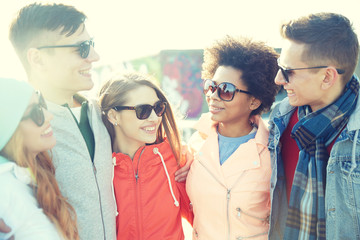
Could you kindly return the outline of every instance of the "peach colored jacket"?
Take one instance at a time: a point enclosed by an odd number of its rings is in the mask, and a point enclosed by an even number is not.
[[[208,114],[203,114],[195,127],[197,130],[190,139],[189,145],[194,153],[194,160],[187,178],[186,189],[192,203],[194,212],[193,235],[193,239],[220,240],[255,239],[253,240],[266,239],[269,227],[268,221],[270,212],[270,180],[271,174],[270,155],[267,146],[269,132],[263,120],[258,116],[253,117],[254,123],[259,127],[255,137],[242,145],[220,166],[219,153],[218,136],[216,128],[216,123],[212,122]]]

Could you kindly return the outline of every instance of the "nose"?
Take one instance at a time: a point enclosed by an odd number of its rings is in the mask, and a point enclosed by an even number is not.
[[[216,100],[220,100],[218,94],[218,89],[217,89],[213,92],[210,90],[207,92],[206,97],[213,100],[216,99]]]
[[[276,76],[274,80],[275,84],[280,85],[284,85],[288,82],[286,82],[284,77],[280,69],[279,69]]]
[[[51,113],[46,109],[43,108],[43,112],[45,117],[45,122],[50,122],[53,118],[54,117],[52,113]]]
[[[100,58],[99,54],[98,54],[93,46],[90,47],[90,52],[88,57],[85,59],[90,62],[95,62],[100,60]]]
[[[153,108],[151,111],[151,113],[148,119],[150,121],[157,121],[159,118],[156,114]]]

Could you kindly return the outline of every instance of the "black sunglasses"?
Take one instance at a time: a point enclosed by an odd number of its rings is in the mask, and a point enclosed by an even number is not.
[[[87,40],[78,44],[62,45],[44,46],[39,47],[36,49],[54,48],[62,48],[73,47],[77,47],[81,58],[85,58],[84,59],[88,57],[90,51],[90,47],[93,46],[94,48],[94,43],[93,39],[89,39],[91,40]]]
[[[36,91],[36,93],[39,97],[39,100],[37,104],[34,104],[29,113],[20,120],[22,121],[30,118],[36,125],[40,127],[41,126],[44,124],[45,120],[45,116],[42,108],[47,109],[47,106],[45,101],[43,97],[39,91]]]
[[[231,83],[227,82],[223,82],[217,85],[216,84],[213,80],[209,79],[204,80],[204,84],[203,91],[206,96],[210,90],[211,93],[213,93],[217,90],[218,97],[222,100],[225,101],[232,101],[236,92],[239,92],[252,95],[251,94],[251,93],[247,91],[243,90],[237,89],[235,85]]]
[[[314,69],[326,68],[330,66],[317,66],[313,67],[301,68],[287,69],[280,64],[279,59],[277,59],[278,63],[278,66],[281,71],[286,82],[289,83],[289,76],[291,73],[291,71],[299,70]],[[345,70],[341,69],[336,69],[339,75],[340,74],[344,74],[345,72]]]
[[[162,117],[165,112],[166,108],[166,102],[158,101],[152,106],[148,104],[144,104],[135,106],[134,107],[128,106],[116,106],[112,108],[117,111],[124,110],[135,110],[136,116],[138,119],[143,120],[149,118],[149,117],[151,114],[153,108],[155,112],[158,117]]]

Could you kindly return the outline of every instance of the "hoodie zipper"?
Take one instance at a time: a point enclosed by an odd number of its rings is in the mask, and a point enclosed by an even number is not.
[[[134,172],[134,176],[137,184],[139,176],[139,165],[140,159],[145,149],[145,146],[141,151],[141,152],[138,159],[137,163],[136,172],[134,168],[133,170]]]
[[[136,189],[135,193],[136,205],[136,219],[138,230],[138,239],[142,239],[142,235],[141,228],[140,219],[141,219],[139,205],[140,200],[139,198],[140,192],[140,187],[138,183],[139,175],[139,163],[142,155],[145,149],[145,147],[144,146],[138,158],[136,169],[133,169],[134,172],[135,184]],[[134,168],[133,164],[132,163],[133,168]]]
[[[93,171],[94,175],[97,188],[98,192],[99,201],[100,205],[100,209],[101,217],[103,228],[104,240],[106,240],[105,226],[104,221],[102,205],[101,198],[100,189],[98,183],[97,176],[97,172],[96,167],[94,163],[92,163],[93,167]]]
[[[226,189],[226,193],[227,211],[227,219],[228,235],[228,239],[230,240],[230,235],[231,231],[230,224],[230,216],[229,211],[230,205],[229,207],[231,196],[231,190],[234,188],[241,178],[246,171],[246,170],[241,173],[237,180],[236,180],[231,188],[227,188],[227,186],[226,186],[221,182],[220,181],[205,165],[201,160],[197,160],[218,183]]]
[[[94,162],[95,160],[95,156],[94,154],[94,159],[90,162],[92,162],[93,172],[96,184],[97,190],[98,190],[99,204],[100,208],[101,218],[103,229],[104,240],[106,240],[106,236],[105,225],[104,221],[102,205],[101,198],[100,190],[97,178],[97,170]],[[65,105],[65,106],[68,110],[72,116],[74,120],[78,127],[80,128],[78,119],[76,118],[68,104]],[[91,160],[91,157],[89,151],[88,152],[89,156]]]

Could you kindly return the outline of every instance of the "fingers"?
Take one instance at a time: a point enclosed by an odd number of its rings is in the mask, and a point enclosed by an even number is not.
[[[181,154],[182,164],[179,166],[183,166],[180,169],[175,172],[175,181],[179,182],[183,182],[186,180],[189,170],[194,158],[193,159],[193,155],[186,144],[182,144],[181,150]]]
[[[186,180],[189,170],[183,170],[183,169],[185,166],[184,167],[178,170],[175,174],[175,181],[180,182],[184,182]]]
[[[11,228],[7,226],[3,220],[4,219],[0,219],[0,232],[7,233],[9,233],[11,230]]]

